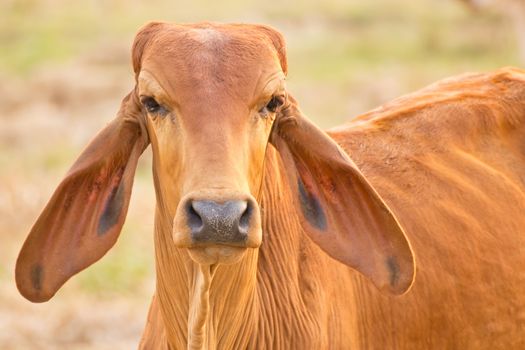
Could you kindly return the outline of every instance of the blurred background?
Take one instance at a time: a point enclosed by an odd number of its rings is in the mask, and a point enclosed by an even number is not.
[[[525,10],[522,0],[390,0],[256,1],[234,0],[211,1],[109,0],[74,1],[62,0],[0,0],[0,349],[136,349],[145,322],[148,305],[154,290],[154,255],[152,243],[154,200],[151,172],[150,151],[146,151],[140,162],[127,221],[117,245],[99,262],[70,280],[49,303],[32,304],[21,297],[16,290],[13,273],[16,256],[31,226],[62,177],[91,137],[113,118],[121,98],[132,88],[133,78],[129,55],[134,34],[146,21],[157,20],[184,22],[202,21],[254,22],[269,24],[281,31],[287,39],[289,64],[288,86],[298,99],[307,115],[323,127],[335,126],[401,95],[423,87],[439,79],[464,72],[485,71],[508,65],[523,66],[525,42],[520,50]]]

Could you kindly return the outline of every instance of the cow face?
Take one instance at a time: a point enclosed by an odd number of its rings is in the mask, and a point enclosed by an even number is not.
[[[276,113],[285,101],[283,66],[273,41],[281,39],[279,35],[265,27],[248,25],[212,25],[180,26],[161,24],[153,24],[146,27],[138,34],[134,47],[135,66],[137,77],[137,93],[146,115],[148,132],[153,150],[157,195],[173,224],[173,238],[176,246],[189,249],[192,259],[203,264],[235,262],[247,248],[257,248],[261,242],[261,221],[257,199],[261,186],[265,152]]]

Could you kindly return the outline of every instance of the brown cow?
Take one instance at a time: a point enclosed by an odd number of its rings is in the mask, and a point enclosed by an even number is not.
[[[140,348],[147,349],[237,349],[243,348],[312,349],[341,348],[376,349],[413,349],[522,348],[525,344],[525,235],[524,161],[525,74],[509,69],[486,75],[472,75],[444,82],[398,100],[326,135],[302,116],[294,99],[286,93],[284,82],[287,67],[283,39],[277,32],[265,26],[200,24],[182,25],[151,23],[138,32],[133,48],[133,64],[138,84],[124,100],[118,115],[91,143],[70,170],[37,221],[20,253],[16,270],[17,284],[24,297],[39,302],[50,299],[66,280],[101,257],[116,241],[126,214],[137,159],[149,143],[153,149],[153,168],[157,201],[155,224],[157,285]],[[418,276],[412,290],[405,294],[415,277],[415,262],[403,226],[418,257]]]

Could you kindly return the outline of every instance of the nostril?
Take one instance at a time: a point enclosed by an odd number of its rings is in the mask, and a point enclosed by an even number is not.
[[[201,231],[204,225],[203,226],[203,221],[201,217],[197,211],[195,209],[193,205],[194,201],[188,201],[186,208],[188,221],[188,225],[193,233],[195,233]]]
[[[247,235],[249,227],[251,215],[252,211],[253,211],[252,204],[248,200],[246,207],[239,220],[239,226],[238,224],[239,232],[246,235]]]
[[[237,244],[241,244],[246,241],[252,224],[253,214],[257,209],[253,201],[247,200],[228,200],[219,202],[215,200],[188,200],[184,206],[187,226],[190,231],[192,241],[196,243]]]

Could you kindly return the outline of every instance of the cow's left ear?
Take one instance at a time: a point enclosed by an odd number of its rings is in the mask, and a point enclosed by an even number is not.
[[[415,262],[409,242],[394,215],[389,208],[346,153],[336,142],[302,115],[294,99],[288,95],[287,103],[281,110],[275,122],[270,141],[278,150],[283,161],[294,198],[294,202],[304,230],[326,253],[358,271],[371,280],[380,290],[396,294],[402,294],[410,288],[415,276]]]
[[[115,243],[123,226],[130,198],[135,170],[139,157],[149,142],[136,93],[131,92],[123,101],[118,116],[97,135],[76,161],[56,190],[33,227],[21,250],[17,261],[15,273],[17,286],[22,295],[33,302],[41,302],[49,300],[63,284],[72,276],[101,258]]]

